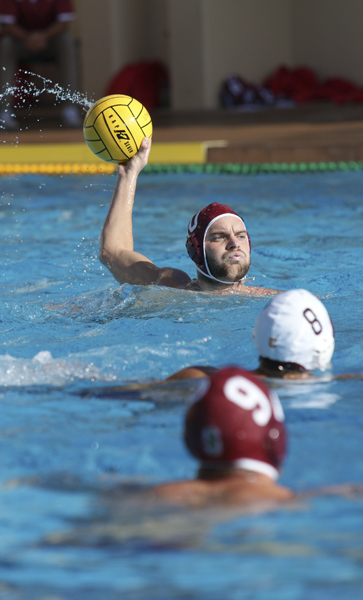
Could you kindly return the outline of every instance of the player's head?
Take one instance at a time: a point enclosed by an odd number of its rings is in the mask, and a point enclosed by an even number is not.
[[[202,470],[209,469],[216,470],[236,468],[262,473],[273,479],[277,478],[285,453],[286,441],[283,410],[276,393],[248,371],[235,367],[227,367],[202,380],[192,400],[186,416],[184,437],[188,449],[201,463]]]
[[[254,332],[254,339],[260,358],[261,366],[270,371],[276,370],[277,377],[284,372],[293,371],[313,371],[317,369],[324,370],[329,367],[334,348],[334,329],[327,310],[318,298],[306,290],[302,289],[295,289],[277,295],[267,304],[258,317]]]
[[[216,203],[212,203],[193,216],[188,226],[188,231],[186,245],[187,251],[190,257],[194,262],[199,273],[211,279],[224,284],[234,284],[243,279],[247,272],[250,264],[250,252],[251,246],[249,237],[243,219],[234,211],[229,206]],[[220,228],[223,235],[232,231],[233,234],[239,234],[239,243],[241,243],[241,256],[236,258],[234,267],[227,264],[224,256],[213,256],[213,250],[211,250],[208,257],[208,240],[215,229],[217,234]],[[231,256],[233,249],[225,251],[226,256]],[[244,235],[245,241],[241,241]],[[229,263],[234,262],[229,259]]]

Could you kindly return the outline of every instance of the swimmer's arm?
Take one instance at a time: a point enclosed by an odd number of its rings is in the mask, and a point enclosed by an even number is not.
[[[363,373],[353,373],[351,374],[347,374],[335,375],[331,378],[335,380],[340,380],[359,379],[363,379]]]
[[[164,380],[167,381],[188,379],[194,379],[206,377],[215,372],[218,368],[206,366],[190,366],[192,367],[187,367],[176,372],[171,375]]]
[[[363,499],[363,484],[338,484],[324,487],[312,490],[297,494],[297,499],[303,499],[315,497],[320,496],[337,495],[342,496],[349,499]]]
[[[139,151],[131,160],[118,166],[118,177],[108,213],[105,220],[101,235],[100,253],[99,257],[101,262],[107,266],[118,282],[139,285],[157,284],[173,287],[185,287],[190,281],[189,275],[177,269],[165,268],[159,268],[148,258],[134,250],[132,226],[132,213],[138,175],[147,164],[151,146],[150,140],[144,138]]]

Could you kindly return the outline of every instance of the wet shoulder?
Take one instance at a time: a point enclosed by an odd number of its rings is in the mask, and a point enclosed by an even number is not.
[[[185,287],[184,285],[184,289],[192,291],[202,291],[199,284],[197,279],[191,279]]]
[[[238,291],[241,295],[262,296],[267,296],[274,295],[284,292],[281,290],[277,290],[256,286],[252,286],[242,285],[238,290]]]
[[[196,479],[196,480],[176,482],[162,485],[152,489],[154,499],[162,503],[163,502],[193,507],[219,506],[232,507],[249,511],[258,509],[271,508],[271,505],[275,505],[294,500],[296,496],[294,492],[289,489],[274,483],[264,485],[246,484],[245,482],[203,481]]]
[[[165,379],[167,381],[174,380],[189,379],[193,379],[202,378],[210,375],[214,373],[218,370],[217,368],[212,366],[196,365],[192,365],[192,366],[184,368],[174,373]]]

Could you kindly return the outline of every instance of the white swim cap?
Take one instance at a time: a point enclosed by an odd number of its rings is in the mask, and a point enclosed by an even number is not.
[[[267,358],[274,361],[296,364],[310,371],[317,369],[324,370],[329,366],[334,349],[334,329],[327,310],[318,298],[306,290],[302,289],[295,289],[277,295],[267,304],[258,317],[254,332],[254,338],[255,344],[261,358]]]

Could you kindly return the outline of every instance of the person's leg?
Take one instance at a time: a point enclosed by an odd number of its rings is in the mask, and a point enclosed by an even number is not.
[[[4,35],[0,37],[0,122],[0,126],[13,130],[18,128],[18,123],[15,118],[11,116],[13,112],[11,94],[12,87],[14,84],[14,78],[20,58],[24,51],[24,44],[9,35]]]
[[[60,71],[60,79],[59,83],[63,87],[69,98],[65,103],[62,113],[62,117],[64,125],[70,127],[82,127],[82,121],[78,107],[72,102],[72,94],[79,92],[78,64],[75,39],[69,31],[65,31],[53,38],[52,41]]]
[[[0,37],[0,55],[1,59],[0,78],[0,93],[4,93],[5,89],[12,86],[14,82],[14,76],[16,71],[18,60],[18,52],[19,46],[14,38],[8,35],[4,35]]]
[[[53,38],[54,47],[55,47],[56,56],[60,71],[60,83],[63,88],[68,89],[72,93],[79,91],[76,45],[73,35],[67,30]]]

